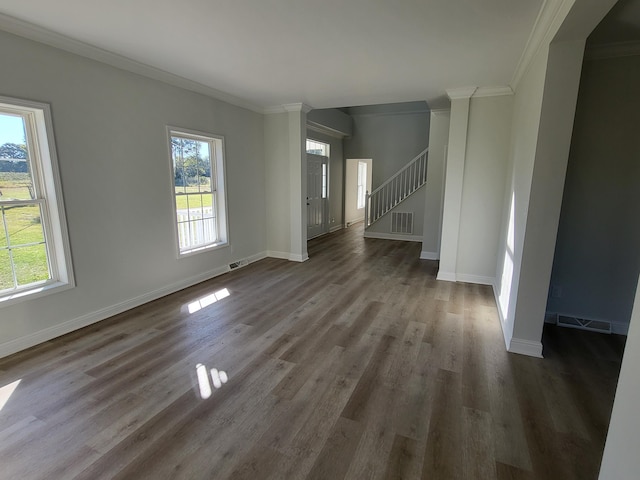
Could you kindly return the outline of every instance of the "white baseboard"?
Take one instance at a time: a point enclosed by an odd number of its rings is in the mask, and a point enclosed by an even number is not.
[[[329,233],[334,233],[336,231],[340,230],[344,228],[344,225],[340,224],[334,226],[329,229]]]
[[[349,226],[353,225],[357,223],[360,223],[364,221],[364,217],[361,217],[363,218],[347,221],[345,223],[346,227],[351,227]]]
[[[303,262],[309,259],[307,252],[304,255],[300,254],[296,254],[285,252],[271,251],[267,251],[266,254],[267,257],[281,259],[291,261],[299,262]]]
[[[432,252],[422,251],[420,255],[420,259],[429,260],[439,260],[439,253],[437,252]]]
[[[438,280],[445,281],[456,282],[456,274],[452,272],[445,272],[441,270],[439,270],[436,279]]]
[[[492,277],[482,276],[467,274],[456,274],[456,281],[460,282],[476,284],[489,285],[493,286],[495,279]]]
[[[543,347],[540,341],[536,342],[522,339],[512,338],[508,349],[507,350],[511,353],[515,353],[529,356],[539,358],[543,358],[542,351]]]
[[[414,235],[398,234],[383,233],[373,232],[365,232],[364,235],[365,238],[392,240],[419,242],[423,242],[423,236]]]
[[[54,326],[0,344],[0,358],[7,356],[93,324],[136,307],[196,284],[221,275],[230,271],[229,266],[227,265],[180,281],[150,292],[119,303],[81,316]],[[252,256],[264,258],[263,253]]]
[[[304,254],[290,254],[288,258],[289,261],[299,262],[303,262],[308,260],[309,258],[308,254],[306,253]]]
[[[290,254],[286,252],[272,251],[267,251],[266,253],[267,257],[281,259],[285,260],[289,260],[289,258]]]

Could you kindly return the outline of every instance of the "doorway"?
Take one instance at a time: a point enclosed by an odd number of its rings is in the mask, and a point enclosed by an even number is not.
[[[366,193],[371,193],[372,173],[372,159],[346,159],[345,186],[345,218],[347,226],[360,221],[364,220]]]

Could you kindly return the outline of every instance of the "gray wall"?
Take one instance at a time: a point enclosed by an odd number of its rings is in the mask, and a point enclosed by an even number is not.
[[[171,86],[0,31],[1,95],[51,103],[77,288],[0,309],[0,351],[6,352],[76,328],[153,297],[220,271],[233,260],[261,254],[266,250],[264,142],[264,116],[202,95]],[[167,124],[219,134],[225,137],[230,246],[218,250],[177,259],[173,221],[172,190],[166,133]]]
[[[395,113],[358,113],[363,110],[354,109],[351,113],[353,117],[353,136],[344,140],[344,148],[345,158],[373,158],[372,188],[376,188],[388,178],[404,166],[418,154],[428,146],[430,116],[427,110],[416,113],[407,112]]]
[[[625,333],[631,314],[640,266],[640,150],[638,139],[640,120],[640,97],[636,94],[640,80],[640,56],[588,61],[584,63],[573,134],[551,280],[551,284],[559,289],[560,299],[550,295],[547,306],[548,312],[558,312],[586,318],[606,319],[617,323],[616,330]]]
[[[344,140],[344,158],[372,159],[372,188],[375,189],[404,166],[429,145],[429,137],[430,115],[428,111],[405,111],[402,104],[386,106],[359,107],[348,109],[353,118],[353,136]],[[414,194],[413,205],[397,206],[398,211],[406,211],[409,206],[414,213],[414,235],[423,236],[423,227],[425,196],[425,191],[423,187]],[[389,230],[388,225],[381,221],[376,230]]]

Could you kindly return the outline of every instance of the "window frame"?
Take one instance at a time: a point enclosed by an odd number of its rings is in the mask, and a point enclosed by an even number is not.
[[[357,189],[356,208],[359,210],[365,208],[366,202],[367,174],[368,175],[367,169],[368,169],[367,163],[359,160],[357,167]],[[361,168],[362,165],[365,168]],[[362,176],[361,173],[365,173]],[[364,172],[361,171],[364,170]]]
[[[63,291],[75,287],[75,283],[66,215],[64,205],[61,180],[50,105],[45,103],[4,96],[0,96],[0,112],[20,116],[24,118],[26,142],[29,153],[30,172],[36,198],[16,203],[38,205],[40,208],[46,255],[50,274],[50,279],[33,283],[9,290],[0,293],[0,308],[42,296]]]
[[[223,248],[229,246],[229,237],[226,177],[226,153],[224,136],[202,131],[169,125],[166,128],[173,210],[172,217],[176,253],[178,259]],[[211,179],[213,202],[215,206],[215,218],[218,241],[186,249],[180,249],[180,237],[177,216],[177,208],[175,188],[175,172],[172,145],[172,140],[174,136],[210,143],[214,159],[210,159],[212,172]]]

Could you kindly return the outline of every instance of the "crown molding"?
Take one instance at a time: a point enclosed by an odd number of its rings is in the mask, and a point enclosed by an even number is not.
[[[318,123],[307,120],[307,127],[309,130],[335,138],[343,139],[349,137],[346,134],[330,128],[325,126]]]
[[[539,12],[528,40],[518,63],[510,85],[515,92],[520,81],[529,68],[533,60],[543,45],[549,45],[576,0],[543,0],[543,4]]]
[[[450,109],[450,108],[442,108],[438,109],[431,109],[430,111],[431,115],[438,116],[443,116],[450,115],[451,110]]]
[[[109,51],[52,31],[47,29],[4,14],[0,14],[0,30],[93,60],[177,87],[192,91],[243,108],[259,113],[263,113],[263,108],[246,100],[221,91],[214,88],[186,78]]]
[[[286,113],[287,111],[284,107],[283,105],[277,105],[273,106],[265,107],[262,111],[262,113],[266,115]]]
[[[640,55],[640,41],[629,41],[625,42],[610,43],[598,45],[588,45],[585,51],[585,59],[592,60],[636,56]]]
[[[473,95],[473,98],[498,96],[513,95],[513,90],[508,86],[498,86],[494,87],[479,87]]]
[[[301,112],[306,114],[307,113],[313,109],[309,106],[303,103],[291,103],[289,104],[284,104],[282,105],[283,109],[287,112]]]
[[[476,91],[478,87],[472,86],[474,87],[464,87],[452,89],[447,89],[446,92],[450,100],[465,99],[469,99]]]

